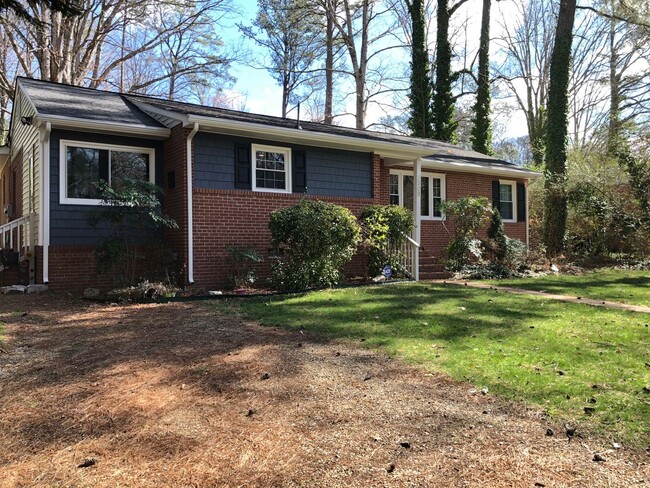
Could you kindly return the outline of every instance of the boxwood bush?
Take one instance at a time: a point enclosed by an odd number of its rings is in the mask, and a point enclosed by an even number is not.
[[[272,212],[269,223],[273,244],[285,252],[272,267],[271,283],[275,288],[287,290],[329,286],[339,283],[343,279],[342,267],[350,261],[355,252],[360,239],[360,227],[351,211],[344,207],[316,200],[303,199],[297,205]]]

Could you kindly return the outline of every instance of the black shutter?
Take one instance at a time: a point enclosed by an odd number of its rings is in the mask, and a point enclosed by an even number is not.
[[[250,145],[236,144],[235,147],[235,188],[240,189],[251,189],[251,149]]]
[[[492,182],[492,192],[493,208],[500,210],[500,184],[499,180],[495,180],[493,181]]]
[[[526,187],[524,183],[517,183],[517,222],[524,222],[527,220],[526,209]]]
[[[301,151],[293,151],[292,170],[292,193],[306,193],[307,189],[306,184],[306,159],[305,152]]]

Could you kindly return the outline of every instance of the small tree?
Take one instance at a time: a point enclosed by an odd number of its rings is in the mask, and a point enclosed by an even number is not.
[[[390,265],[393,269],[398,269],[400,245],[406,240],[406,236],[412,231],[414,223],[412,213],[406,208],[394,205],[372,205],[362,209],[360,217],[363,233],[364,243],[368,250],[367,273],[372,276],[378,274],[385,265]]]
[[[452,270],[458,270],[465,266],[469,261],[472,254],[480,258],[480,241],[476,238],[476,234],[481,227],[486,224],[492,211],[491,205],[486,197],[465,197],[458,200],[452,201],[447,201],[443,203],[443,208],[446,213],[455,217],[456,224],[453,237],[447,249],[449,257],[448,264],[448,268]]]
[[[102,206],[89,213],[88,224],[95,228],[100,222],[106,222],[112,230],[112,234],[101,241],[94,251],[99,273],[105,273],[122,265],[124,284],[135,284],[137,263],[145,257],[138,251],[135,243],[148,233],[164,227],[171,228],[178,228],[176,222],[170,217],[163,213],[160,200],[161,188],[149,182],[136,180],[128,180],[116,188],[111,187],[108,182],[102,180],[97,185],[101,194]]]
[[[269,225],[274,246],[285,248],[285,254],[272,268],[271,285],[281,289],[300,289],[335,285],[343,279],[342,268],[352,257],[360,240],[360,229],[355,217],[347,208],[321,201],[304,199],[294,206],[272,212]]]
[[[229,278],[234,289],[246,287],[253,285],[257,278],[257,276],[254,268],[255,264],[263,262],[263,256],[256,250],[252,248],[243,247],[235,245],[229,245],[226,249],[228,257],[228,262],[230,269]]]
[[[491,222],[487,232],[489,241],[488,241],[487,245],[493,255],[494,258],[497,263],[501,264],[506,257],[508,249],[507,244],[507,238],[504,231],[503,222],[499,210],[494,208],[492,213]]]

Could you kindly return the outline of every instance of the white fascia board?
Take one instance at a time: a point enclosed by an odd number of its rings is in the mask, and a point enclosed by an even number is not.
[[[423,168],[472,173],[482,174],[520,179],[536,179],[542,177],[541,173],[523,169],[513,169],[505,167],[490,167],[464,162],[460,162],[436,161],[428,158],[423,160]]]
[[[38,114],[35,123],[50,122],[53,127],[57,128],[72,129],[85,131],[102,132],[118,132],[125,133],[136,136],[144,136],[163,139],[169,137],[171,131],[166,128],[149,127],[144,125],[102,121],[102,122],[85,119],[54,115],[46,115]]]
[[[25,97],[25,98],[36,114],[38,114],[38,110],[37,110],[35,105],[31,99],[31,98],[25,89],[23,88],[20,80],[17,80],[17,88],[19,88],[18,92],[20,95]]]
[[[272,126],[263,124],[193,115],[188,115],[188,123],[198,122],[203,129],[211,129],[231,131],[241,134],[249,134],[258,138],[265,137],[282,140],[284,142],[293,142],[302,144],[377,153],[383,157],[407,160],[421,158],[432,153],[433,149],[421,146],[406,146],[398,143],[331,134]]]

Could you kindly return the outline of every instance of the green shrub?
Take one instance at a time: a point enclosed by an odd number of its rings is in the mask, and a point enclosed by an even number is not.
[[[443,212],[454,217],[456,223],[453,236],[447,249],[448,253],[448,268],[453,271],[461,269],[473,259],[477,260],[481,258],[481,249],[480,242],[475,236],[479,229],[488,221],[492,208],[487,198],[483,197],[464,197],[454,201],[448,200],[443,203]]]
[[[284,254],[272,268],[271,284],[278,289],[300,289],[335,285],[343,279],[342,268],[352,257],[360,240],[360,229],[355,217],[347,208],[321,201],[304,199],[294,206],[272,212],[269,223],[273,244],[284,249]]]
[[[518,239],[506,237],[505,240],[505,252],[504,257],[500,263],[500,264],[514,272],[518,271],[527,266],[528,248],[525,243]]]
[[[503,222],[499,210],[495,208],[493,211],[490,225],[487,232],[488,240],[485,244],[486,248],[489,250],[491,259],[498,263],[502,263],[506,257],[508,249],[507,248],[507,238],[504,231]]]
[[[360,217],[362,227],[364,242],[368,255],[367,274],[373,276],[378,275],[386,264],[399,272],[399,247],[406,240],[406,236],[410,234],[414,225],[412,213],[404,207],[393,205],[372,205],[362,209]]]
[[[254,267],[254,265],[263,261],[262,255],[255,249],[233,245],[229,245],[226,249],[228,256],[229,270],[229,278],[233,288],[240,288],[253,285],[257,278]]]

